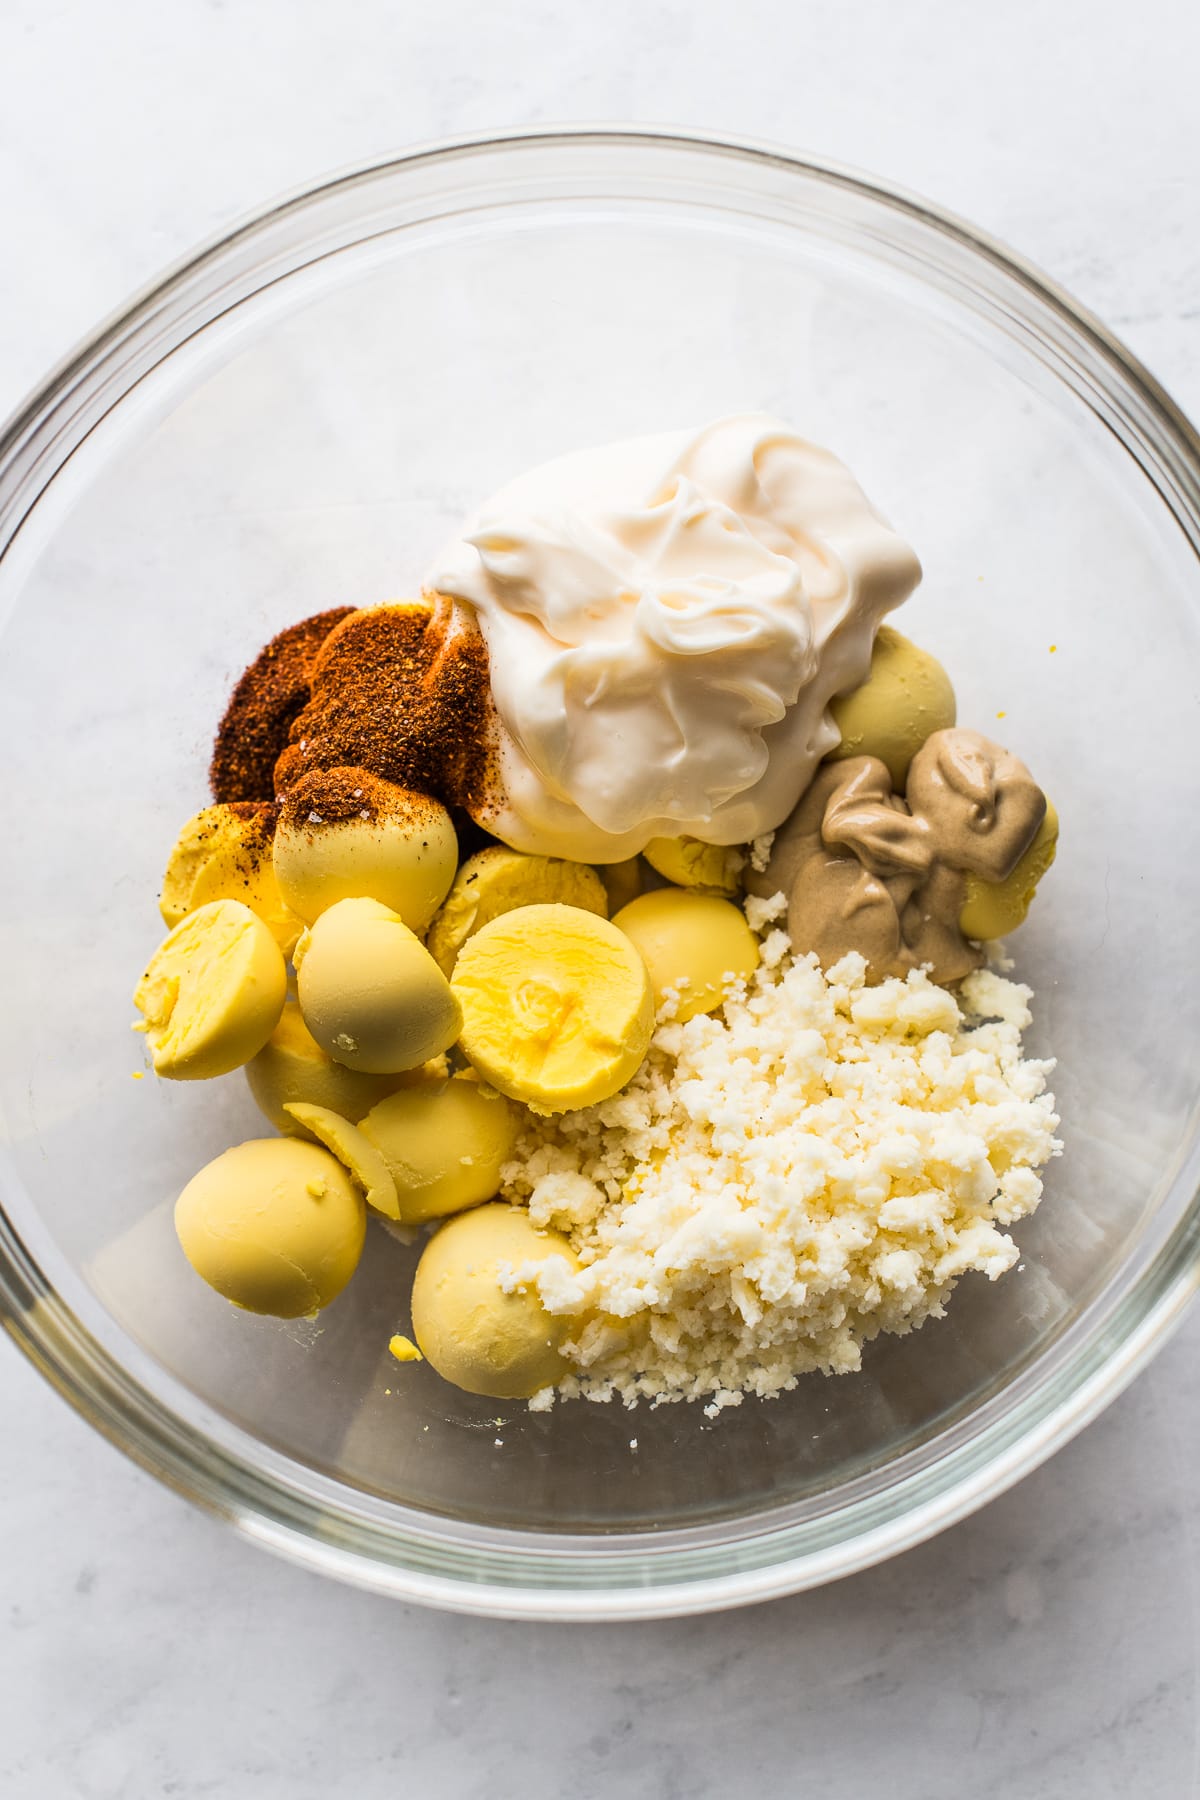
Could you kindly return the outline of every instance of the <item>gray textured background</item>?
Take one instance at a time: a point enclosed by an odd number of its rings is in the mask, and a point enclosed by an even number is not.
[[[220,1795],[223,1800],[367,1800],[409,1791],[455,1800],[520,1793],[523,1800],[886,1792],[890,1800],[1176,1800],[1197,1790],[1197,1317],[1146,1377],[1073,1447],[983,1514],[896,1563],[816,1594],[706,1621],[633,1627],[535,1628],[436,1616],[330,1586],[266,1559],[158,1488],[86,1429],[6,1344],[0,1346],[1,1486],[0,1788],[7,1800]],[[1192,0],[1144,0],[1136,7],[1054,0],[970,9],[957,0],[740,0],[608,0],[596,6],[467,0],[325,0],[0,0],[0,412],[7,411],[73,341],[174,255],[284,186],[433,135],[560,119],[671,122],[775,139],[882,173],[968,215],[1041,263],[1127,338],[1193,416],[1200,412],[1200,11]]]

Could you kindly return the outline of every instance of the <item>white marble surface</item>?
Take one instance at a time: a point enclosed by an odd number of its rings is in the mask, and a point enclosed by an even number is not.
[[[1194,1316],[1149,1373],[1087,1434],[1014,1492],[928,1547],[825,1592],[707,1621],[621,1628],[535,1628],[435,1616],[335,1587],[269,1560],[159,1489],[80,1423],[7,1345],[0,1347],[6,1478],[0,1486],[0,1789],[8,1800],[145,1796],[372,1800],[405,1789],[465,1800],[520,1791],[529,1800],[886,1791],[895,1799],[1176,1800],[1197,1790],[1198,1319]],[[1200,413],[1200,118],[1194,97],[1200,18],[1193,0],[1013,0],[1001,9],[964,8],[958,0],[608,0],[605,5],[359,0],[171,0],[5,0],[0,10],[0,413],[102,313],[194,241],[274,192],[324,170],[437,134],[534,121],[603,119],[673,122],[778,139],[886,173],[987,225],[1047,267],[1128,338],[1193,416]]]

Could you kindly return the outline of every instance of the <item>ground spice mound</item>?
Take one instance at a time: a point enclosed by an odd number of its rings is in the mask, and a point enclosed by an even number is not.
[[[423,820],[432,822],[439,808],[425,795],[404,789],[361,768],[342,767],[328,770],[315,769],[304,775],[288,793],[280,808],[280,817],[291,830],[305,832],[352,819],[380,822],[394,820],[410,827],[419,827]]]
[[[275,796],[274,767],[287,739],[290,725],[308,699],[310,670],[316,653],[332,629],[355,610],[343,606],[314,615],[282,631],[266,645],[237,682],[217,733],[210,768],[210,787],[216,802],[272,801]]]
[[[356,611],[329,634],[312,664],[310,697],[291,725],[288,744],[275,767],[275,791],[284,798],[313,770],[357,768],[481,817],[495,800],[494,727],[486,646],[477,628],[465,622],[448,601],[436,596],[434,602],[399,603]]]

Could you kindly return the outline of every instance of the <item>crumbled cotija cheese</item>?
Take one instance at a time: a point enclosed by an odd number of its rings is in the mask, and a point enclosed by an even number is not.
[[[565,1351],[574,1373],[532,1402],[544,1408],[557,1394],[626,1401],[704,1398],[709,1410],[790,1389],[804,1371],[847,1372],[859,1368],[862,1344],[881,1332],[904,1333],[940,1312],[958,1276],[975,1269],[995,1280],[1019,1255],[1005,1227],[1033,1211],[1042,1193],[1038,1170],[1057,1150],[1054,1099],[1043,1090],[1050,1063],[1022,1059],[1020,1033],[1029,1022],[1029,990],[985,969],[964,980],[959,1000],[918,972],[868,988],[862,958],[851,953],[825,976],[812,958],[791,958],[784,933],[770,929],[771,903],[758,902],[753,925],[768,932],[755,978],[734,988],[721,1013],[678,1023],[663,1015],[644,1066],[620,1096],[581,1112],[531,1120],[502,1176],[502,1194],[568,1236],[583,1266],[577,1275],[555,1258],[536,1277],[549,1310],[582,1318]]]
[[[776,833],[773,829],[753,839],[749,847],[749,866],[755,871],[761,873],[767,868]]]

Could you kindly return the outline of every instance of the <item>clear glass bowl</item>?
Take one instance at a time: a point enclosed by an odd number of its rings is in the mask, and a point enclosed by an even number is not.
[[[924,1538],[1017,1479],[1112,1399],[1158,1345],[1196,1286],[1200,1005],[1194,973],[1200,762],[1195,753],[1200,661],[1200,444],[1176,409],[1126,352],[1043,278],[961,224],[873,182],[762,150],[664,135],[580,132],[451,145],[357,172],[275,206],[180,266],[80,348],[11,423],[0,447],[0,823],[5,990],[0,1089],[6,1123],[0,1282],[11,1335],[93,1423],[159,1476],[262,1542],[321,1569],[414,1599],[492,1613],[567,1618],[668,1614],[759,1599],[845,1574]],[[204,801],[207,749],[232,679],[271,632],[314,610],[410,593],[431,552],[465,509],[515,471],[566,449],[754,407],[773,410],[840,453],[923,558],[927,578],[900,623],[951,668],[964,722],[1001,729],[1050,789],[1064,821],[1061,857],[1014,951],[1037,996],[1031,1051],[1055,1054],[1066,1154],[1051,1168],[1042,1210],[1019,1231],[1024,1266],[996,1285],[967,1277],[943,1322],[870,1348],[859,1376],[805,1379],[794,1394],[706,1419],[697,1407],[563,1406],[542,1417],[464,1396],[387,1356],[388,1333],[404,1324],[412,1255],[380,1233],[351,1289],[314,1324],[284,1325],[235,1314],[189,1273],[170,1233],[173,1195],[207,1157],[261,1128],[240,1077],[195,1088],[136,1080],[130,989],[160,929],[153,898],[178,823]]]

